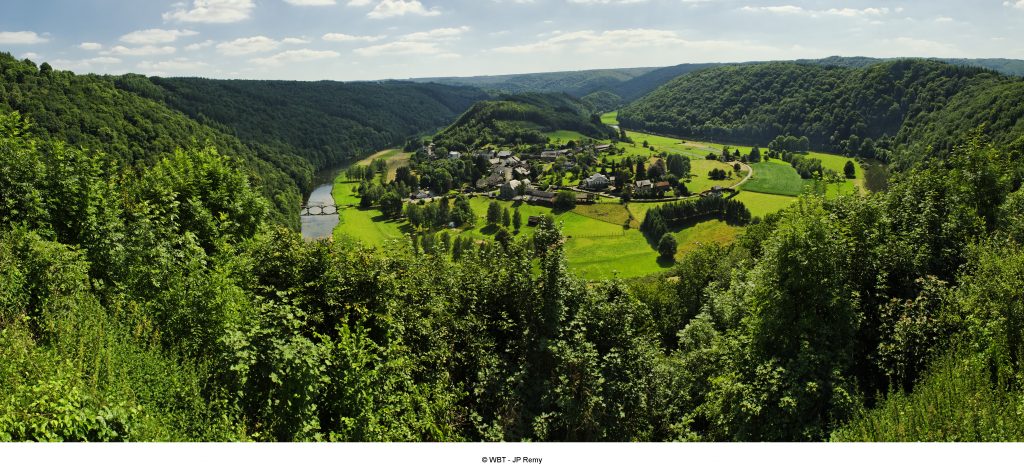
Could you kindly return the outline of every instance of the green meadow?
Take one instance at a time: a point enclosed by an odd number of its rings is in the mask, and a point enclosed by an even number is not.
[[[614,277],[630,278],[658,272],[672,264],[659,261],[657,253],[638,228],[647,211],[660,203],[632,202],[624,205],[616,200],[604,199],[593,205],[580,205],[571,211],[555,212],[548,207],[501,201],[502,207],[518,209],[523,219],[520,236],[531,237],[534,229],[525,225],[529,216],[553,215],[566,237],[565,252],[570,268],[582,277],[596,279]],[[747,166],[737,173],[731,164],[705,159],[709,153],[719,155],[724,146],[748,155],[752,147],[686,140],[628,131],[633,143],[616,142],[629,155],[647,156],[650,163],[659,153],[682,154],[691,159],[691,176],[686,187],[696,194],[715,186],[732,187],[748,174]],[[763,217],[792,205],[805,189],[813,190],[816,181],[803,180],[789,164],[779,160],[772,159],[752,164],[754,173],[750,180],[743,184],[735,198],[744,203],[755,217]],[[404,219],[386,219],[377,209],[361,209],[354,190],[359,183],[346,180],[343,174],[336,179],[333,194],[339,209],[340,222],[334,233],[336,237],[348,235],[372,246],[380,246],[391,240],[404,240],[412,230]],[[744,230],[717,220],[710,220],[676,227],[672,231],[679,244],[677,258],[703,244],[713,243],[726,244],[734,240]],[[485,224],[486,212],[490,199],[476,196],[469,201],[477,217],[474,227],[450,232],[482,239],[492,239],[498,228]],[[408,163],[409,154],[396,149],[380,151],[358,163],[366,165],[376,159],[387,159],[390,180],[397,168]],[[856,179],[825,186],[826,195],[852,194],[863,187],[863,169],[856,163]],[[824,167],[841,172],[848,158],[824,153],[809,153],[811,157],[821,159]],[[575,131],[556,131],[546,135],[556,143],[588,139]],[[730,178],[713,182],[707,173],[716,167],[732,174]],[[616,113],[605,113],[601,119],[607,124],[617,124]],[[577,182],[568,172],[564,179],[566,186]]]

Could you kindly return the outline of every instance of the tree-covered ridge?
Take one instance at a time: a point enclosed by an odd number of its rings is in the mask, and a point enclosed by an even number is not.
[[[651,72],[659,68],[624,68],[620,69],[588,70],[489,76],[420,78],[411,79],[415,82],[434,82],[443,84],[471,86],[485,90],[494,94],[543,93],[565,93],[579,97],[598,91],[605,90]]]
[[[619,112],[619,120],[624,127],[705,139],[757,143],[783,135],[807,136],[812,148],[846,154],[889,159],[896,147],[919,142],[919,138],[910,139],[913,128],[929,114],[943,110],[949,101],[965,90],[995,86],[1015,80],[977,67],[964,67],[924,60],[894,60],[863,67],[828,67],[809,64],[783,63],[722,67],[696,72],[676,79]],[[968,133],[964,131],[953,135],[964,137]]]
[[[214,147],[223,152],[233,154],[234,158],[249,174],[252,182],[272,206],[270,213],[275,222],[295,227],[299,224],[294,210],[301,201],[300,186],[306,188],[312,176],[312,167],[308,162],[292,154],[289,148],[246,144],[234,136],[195,121],[161,103],[141,97],[121,89],[147,88],[148,81],[139,76],[105,77],[93,75],[76,75],[70,72],[53,70],[47,63],[38,67],[30,61],[17,61],[10,54],[0,53],[0,113],[17,111],[32,122],[31,131],[43,141],[62,141],[72,146],[105,152],[121,165],[138,167],[151,166],[180,147]]]
[[[431,132],[447,125],[475,102],[486,98],[486,94],[476,89],[435,84],[391,81],[379,82],[304,82],[221,80],[190,78],[154,78],[150,79],[158,91],[138,90],[139,94],[162,101],[197,120],[223,129],[247,142],[286,150],[309,161],[316,170],[337,165],[385,148],[403,145],[407,138]]]
[[[501,99],[477,102],[451,125],[436,135],[433,140],[434,144],[453,150],[465,150],[486,145],[512,146],[523,144],[546,144],[547,136],[543,133],[561,130],[575,131],[597,139],[612,137],[614,131],[601,123],[599,117],[588,104],[565,94],[550,94],[529,93],[508,96]]]

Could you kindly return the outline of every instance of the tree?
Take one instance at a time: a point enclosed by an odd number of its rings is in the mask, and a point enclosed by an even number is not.
[[[844,166],[844,174],[846,178],[851,179],[855,178],[856,174],[855,166],[852,160],[848,160]]]
[[[497,225],[501,222],[502,214],[502,209],[500,205],[497,201],[493,201],[488,205],[487,216],[487,225]]]
[[[668,172],[680,178],[685,178],[689,176],[690,172],[690,161],[688,157],[677,154],[670,154],[667,158],[667,168]]]
[[[759,147],[755,145],[751,150],[750,154],[748,155],[748,159],[750,163],[756,163],[760,162],[762,157],[760,151]]]
[[[502,225],[506,228],[510,227],[512,222],[511,215],[508,208],[507,207],[503,209],[502,216]]]
[[[570,191],[562,190],[555,196],[554,205],[556,209],[563,210],[569,210],[575,208],[576,204],[576,194]]]
[[[380,210],[385,216],[394,218],[401,215],[403,203],[402,199],[393,191],[389,191],[380,198]]]
[[[658,251],[661,258],[668,260],[673,260],[678,248],[677,240],[672,233],[664,233],[661,238],[658,245]]]
[[[519,233],[522,223],[522,217],[519,208],[515,208],[513,216],[512,221],[513,226],[516,233]]]

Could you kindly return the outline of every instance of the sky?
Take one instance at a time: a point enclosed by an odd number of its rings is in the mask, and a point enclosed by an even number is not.
[[[833,56],[1024,58],[1024,0],[838,1],[810,0],[129,0],[4,0],[0,23],[0,51],[79,73],[121,74],[130,72],[150,75],[258,79],[318,80],[369,80],[420,77],[492,75],[569,70],[661,66],[689,63],[779,60]]]

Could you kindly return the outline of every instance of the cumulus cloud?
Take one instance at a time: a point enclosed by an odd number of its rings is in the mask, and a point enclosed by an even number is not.
[[[298,49],[300,50],[291,50],[282,52],[269,57],[251,59],[250,62],[258,65],[271,66],[279,66],[289,63],[304,62],[338,57],[340,54],[334,51],[324,50]]]
[[[75,60],[61,59],[55,60],[51,63],[55,68],[62,69],[69,69],[77,71],[90,71],[110,65],[120,64],[122,60],[115,57],[104,56],[85,59]]]
[[[139,56],[161,55],[172,54],[176,52],[176,48],[172,46],[160,46],[148,45],[137,47],[127,47],[119,45],[111,48],[102,54],[108,55]]]
[[[205,69],[208,65],[206,62],[190,60],[180,58],[162,61],[143,61],[137,66],[149,74],[160,75],[177,75],[193,73]]]
[[[37,33],[32,31],[0,31],[0,44],[7,45],[27,45],[44,43],[49,41],[48,38],[41,36]]]
[[[458,55],[443,48],[441,44],[457,40],[464,33],[471,29],[467,26],[440,28],[425,31],[410,33],[400,37],[395,41],[383,44],[364,47],[353,50],[358,54],[364,56],[403,55],[429,55],[440,58],[446,58],[457,57]]]
[[[78,45],[78,48],[89,51],[94,51],[102,49],[102,45],[100,43],[90,42],[83,42]]]
[[[794,5],[780,5],[778,6],[743,6],[739,11],[755,13],[764,13],[788,15],[797,15],[813,17],[833,16],[846,17],[876,17],[886,15],[890,13],[890,9],[885,7],[879,8],[871,7],[859,9],[853,8],[833,8],[820,10],[810,9]]]
[[[327,33],[322,36],[322,40],[333,42],[359,42],[361,41],[370,42],[378,41],[386,37],[381,35],[375,36],[360,36],[341,33]]]
[[[543,40],[526,44],[498,47],[492,50],[501,53],[530,53],[558,51],[571,47],[590,49],[604,49],[608,50],[634,48],[653,47],[669,45],[680,45],[688,42],[672,31],[649,29],[624,29],[598,32],[589,30],[561,33],[557,33]]]
[[[196,51],[207,48],[215,44],[215,40],[206,40],[206,41],[189,44],[183,48],[187,51]]]
[[[186,4],[179,4],[178,8],[162,15],[163,20],[172,21],[206,23],[230,23],[242,21],[249,18],[255,6],[253,0],[192,0],[191,7]]]
[[[253,37],[241,38],[226,42],[222,42],[216,46],[218,52],[225,55],[234,56],[274,50],[280,46],[279,42],[273,39],[263,36],[255,36]]]
[[[1024,10],[1024,0],[1014,0],[1010,1],[1004,1],[1003,4],[1005,6]]]
[[[196,36],[198,32],[190,30],[147,29],[132,32],[119,37],[122,42],[133,44],[159,44],[173,42],[182,37]]]
[[[582,4],[629,4],[642,3],[648,0],[568,0],[569,3]]]
[[[418,0],[381,0],[366,16],[372,19],[382,19],[406,15],[435,16],[439,15],[440,11],[436,8],[428,9]]]
[[[303,38],[290,37],[283,39],[281,42],[285,44],[307,44],[311,41]]]

